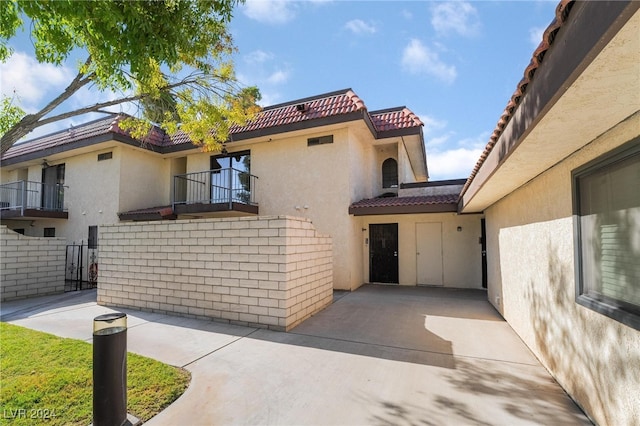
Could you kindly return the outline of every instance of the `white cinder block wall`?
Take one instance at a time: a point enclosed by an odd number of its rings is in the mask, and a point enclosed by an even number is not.
[[[331,303],[333,291],[333,275],[331,238],[318,234],[310,220],[285,216],[255,217],[189,220],[180,220],[167,223],[149,222],[127,223],[99,226],[100,254],[100,276],[98,292],[98,304],[126,307],[281,330],[288,330]]]
[[[65,274],[65,262],[66,238],[29,237],[17,233],[4,226],[0,226],[0,291],[0,300],[5,301],[49,294],[60,293],[64,292]]]

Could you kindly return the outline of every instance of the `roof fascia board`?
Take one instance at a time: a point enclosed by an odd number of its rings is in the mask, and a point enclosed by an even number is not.
[[[600,1],[576,2],[571,10],[567,23],[560,28],[557,36],[539,67],[522,100],[500,137],[461,198],[462,210],[475,195],[490,179],[497,170],[509,157],[539,122],[640,7],[640,2],[627,1]]]
[[[452,179],[448,180],[443,180],[426,182],[400,183],[400,189],[420,188],[431,187],[450,186],[454,185],[458,186],[463,185],[466,181],[466,179]]]
[[[184,143],[173,145],[169,145],[162,147],[160,148],[162,148],[160,152],[163,154],[167,154],[184,151],[192,150],[197,149],[201,149],[202,147],[191,142],[186,142],[188,143]]]
[[[382,139],[387,138],[407,136],[414,135],[418,135],[422,136],[421,126],[415,126],[417,127],[412,127],[396,129],[384,131],[377,132],[373,131],[372,134],[376,135],[376,139]]]

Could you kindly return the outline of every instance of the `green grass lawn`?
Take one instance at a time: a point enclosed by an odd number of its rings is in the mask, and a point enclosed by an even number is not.
[[[92,345],[82,341],[63,338],[5,323],[0,323],[0,424],[10,423],[15,425],[41,423],[51,425],[89,425],[92,421]],[[179,397],[185,390],[190,380],[189,372],[145,357],[128,353],[127,364],[127,388],[128,412],[145,422]]]

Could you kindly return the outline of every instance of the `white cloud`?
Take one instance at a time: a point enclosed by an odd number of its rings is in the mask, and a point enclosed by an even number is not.
[[[376,28],[373,24],[365,22],[359,19],[354,19],[349,21],[345,24],[345,28],[350,31],[357,35],[373,34],[376,32]]]
[[[430,180],[436,180],[466,178],[469,176],[485,147],[489,134],[484,132],[474,137],[463,138],[454,143],[447,143],[454,135],[453,131],[446,134],[432,138],[426,142],[426,149]]]
[[[262,98],[258,104],[262,107],[266,107],[274,105],[283,102],[283,97],[280,92],[272,91],[266,90],[268,91],[261,91]]]
[[[470,3],[462,1],[452,1],[450,2],[440,3],[432,8],[432,16],[431,23],[436,32],[440,35],[446,36],[455,33],[462,36],[469,37],[477,35],[480,30],[480,24],[478,12]]]
[[[238,71],[236,75],[240,83],[244,85],[256,85],[260,87],[263,99],[267,96],[265,91],[275,86],[280,85],[287,82],[291,75],[290,65],[283,63],[277,63],[279,58],[273,53],[260,50],[255,50],[243,56],[243,60],[248,66],[243,69]]]
[[[270,84],[276,85],[277,84],[281,84],[287,81],[289,77],[290,73],[288,71],[278,70],[277,70],[268,77],[267,77],[266,81]]]
[[[446,64],[441,60],[436,52],[423,44],[419,39],[412,39],[403,51],[402,60],[402,65],[405,70],[413,74],[425,74],[433,76],[447,83],[451,83],[457,78],[457,72],[455,66]]]
[[[433,134],[434,131],[443,130],[447,125],[447,121],[443,120],[424,114],[425,115],[416,114],[424,124],[423,129],[424,136],[428,135]]]
[[[536,47],[539,45],[542,40],[543,34],[545,30],[545,28],[541,27],[534,27],[529,29],[529,39],[533,46]]]
[[[116,100],[125,97],[133,95],[133,91],[127,93],[123,92],[117,93],[111,90],[101,91],[91,85],[89,86],[84,86],[79,90],[67,101],[62,105],[75,109],[84,107],[98,103]],[[104,110],[115,112],[123,112],[132,113],[128,110],[126,111],[122,110],[123,105],[116,105],[104,108]]]
[[[271,53],[260,50],[255,50],[245,55],[244,58],[245,62],[252,64],[260,64],[272,59],[275,56]]]
[[[435,180],[457,179],[462,178],[468,178],[482,152],[482,149],[459,148],[440,152],[427,152],[428,167],[430,179]]]
[[[405,19],[410,20],[413,18],[413,13],[405,9],[404,8],[401,12],[401,16]]]
[[[294,19],[296,12],[296,4],[293,2],[285,0],[247,0],[242,8],[245,15],[252,19],[265,24],[278,25],[286,23]]]
[[[17,50],[6,62],[0,64],[0,88],[3,95],[12,97],[15,91],[21,102],[23,108],[28,112],[32,112],[36,109],[41,109],[39,103],[43,101],[49,90],[56,90],[60,91],[73,80],[76,71],[67,67],[39,63],[35,58]]]
[[[448,133],[435,136],[429,138],[425,143],[426,148],[430,150],[432,149],[435,151],[439,149],[439,147],[447,143],[454,134],[453,132],[448,132]]]

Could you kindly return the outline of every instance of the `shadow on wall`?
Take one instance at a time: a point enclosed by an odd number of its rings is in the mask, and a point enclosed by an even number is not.
[[[533,422],[537,424],[591,424],[575,404],[570,401],[542,368],[535,366],[518,366],[511,369],[506,368],[498,369],[490,362],[485,363],[472,360],[457,359],[455,369],[442,373],[441,377],[453,386],[453,391],[446,394],[439,393],[437,388],[430,394],[416,395],[415,401],[429,401],[420,405],[405,401],[394,401],[377,399],[370,395],[360,395],[360,398],[374,404],[376,408],[370,418],[370,424],[381,425],[413,425],[470,424],[479,425],[510,424],[524,422]]]
[[[627,400],[632,406],[633,392],[629,393],[633,388],[637,390],[640,383],[640,355],[624,345],[631,340],[629,332],[633,330],[612,320],[594,321],[599,314],[588,310],[575,302],[573,265],[562,262],[558,249],[549,244],[548,287],[544,292],[531,281],[524,295],[529,305],[538,357],[576,401],[597,421],[603,424],[633,424],[633,413],[629,413],[630,406],[625,407],[622,401]],[[629,417],[625,423],[625,409]]]

